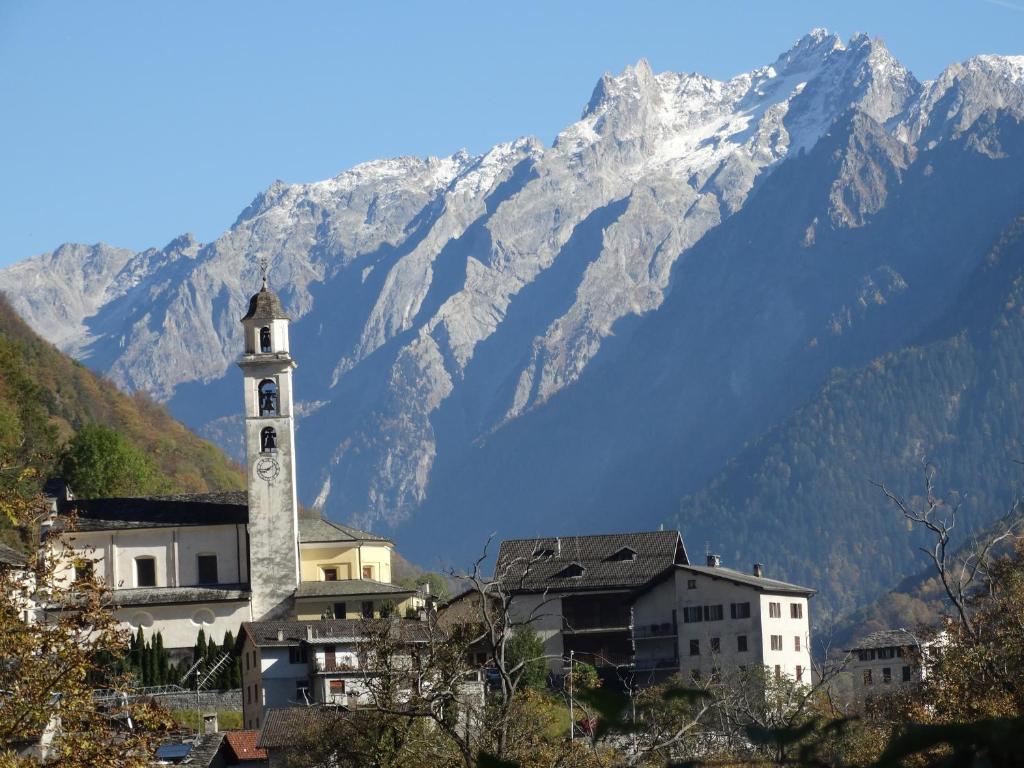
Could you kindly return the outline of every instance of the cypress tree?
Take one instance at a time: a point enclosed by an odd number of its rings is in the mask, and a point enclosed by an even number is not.
[[[146,685],[145,678],[145,647],[146,643],[144,633],[140,625],[135,640],[135,652],[133,656],[133,664],[137,675],[142,681],[142,686]]]
[[[157,684],[156,679],[157,662],[155,644],[155,637],[146,645],[145,652],[144,686],[152,686]]]
[[[155,685],[165,685],[170,682],[169,675],[169,659],[163,643],[162,633],[158,632],[154,640],[154,650],[156,657],[157,669]]]
[[[204,630],[200,628],[194,648],[193,657],[193,662],[199,661],[201,659],[206,659],[207,655],[207,647],[206,638]]]

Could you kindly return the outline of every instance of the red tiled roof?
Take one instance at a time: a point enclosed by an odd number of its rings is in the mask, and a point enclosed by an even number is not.
[[[230,731],[226,733],[226,739],[230,748],[234,753],[236,760],[240,761],[253,760],[267,760],[267,750],[258,748],[257,744],[260,733],[254,730]]]

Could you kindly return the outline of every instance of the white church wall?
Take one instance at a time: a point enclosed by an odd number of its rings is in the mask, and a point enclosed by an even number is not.
[[[199,630],[203,630],[208,640],[213,638],[218,644],[223,641],[225,632],[230,631],[237,636],[242,622],[251,620],[248,601],[236,601],[163,605],[129,606],[116,610],[116,617],[134,632],[141,626],[147,638],[161,631],[165,647],[169,649],[190,648],[194,646]]]

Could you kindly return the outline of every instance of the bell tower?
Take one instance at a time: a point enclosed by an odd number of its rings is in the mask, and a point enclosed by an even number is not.
[[[289,352],[289,320],[278,297],[269,289],[264,271],[262,289],[250,298],[247,314],[242,318],[245,342],[244,353],[238,361],[244,380],[246,463],[248,494],[248,545],[252,611],[254,620],[282,618],[290,611],[295,590],[300,580],[292,386],[292,372],[296,365]]]

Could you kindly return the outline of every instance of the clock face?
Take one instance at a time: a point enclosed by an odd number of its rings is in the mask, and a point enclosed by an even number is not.
[[[255,469],[258,476],[265,481],[270,482],[274,480],[278,475],[280,471],[280,465],[273,457],[262,457],[256,462]]]

